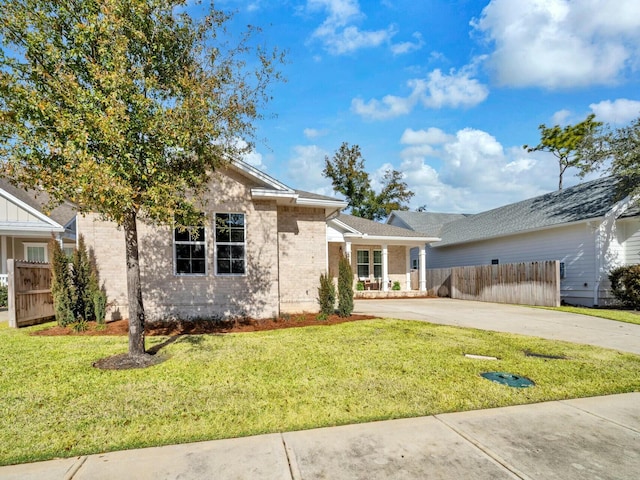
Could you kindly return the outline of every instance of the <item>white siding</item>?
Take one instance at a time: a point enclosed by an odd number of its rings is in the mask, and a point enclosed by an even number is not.
[[[498,259],[500,264],[535,261],[556,260],[565,263],[565,276],[561,281],[561,296],[566,302],[579,304],[592,305],[596,280],[596,248],[593,228],[585,224],[579,224],[541,231],[460,245],[447,247],[427,248],[427,268],[442,268],[446,267],[491,264],[493,259]]]
[[[0,197],[0,222],[31,223],[43,224],[41,220],[25,210],[14,203],[1,196]]]
[[[619,222],[624,224],[624,233],[625,235],[623,240],[625,263],[628,264],[636,264],[640,263],[640,219],[634,218],[635,219],[626,220]]]

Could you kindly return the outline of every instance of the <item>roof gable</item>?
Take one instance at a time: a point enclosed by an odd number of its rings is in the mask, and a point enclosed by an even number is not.
[[[329,221],[331,227],[335,230],[341,233],[344,239],[352,238],[361,240],[365,239],[379,242],[384,241],[413,242],[417,244],[435,241],[439,238],[429,236],[404,228],[381,223],[347,214],[342,213]]]

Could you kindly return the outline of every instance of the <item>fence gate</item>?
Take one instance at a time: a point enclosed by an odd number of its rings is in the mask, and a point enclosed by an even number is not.
[[[24,262],[7,259],[8,273],[8,303],[9,323],[10,327],[16,328],[45,322],[51,320],[55,315],[53,300],[51,293],[51,268],[50,264]]]

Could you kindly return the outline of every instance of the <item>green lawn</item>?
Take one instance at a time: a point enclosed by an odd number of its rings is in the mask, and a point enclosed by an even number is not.
[[[184,336],[159,351],[168,360],[149,369],[122,371],[101,371],[90,366],[95,360],[127,351],[126,337],[34,337],[27,334],[35,328],[15,330],[0,326],[0,465],[138,447],[223,438],[378,420],[640,390],[640,356],[592,347],[519,336],[397,320],[370,320],[327,326],[230,335]],[[536,382],[535,388],[517,389],[493,383],[480,377],[484,371],[504,371],[526,376]],[[564,361],[525,356],[524,351],[568,357]],[[499,361],[465,359],[464,353],[497,356]],[[167,338],[151,337],[147,343],[150,348]]]
[[[640,324],[640,312],[631,310],[590,308],[562,306],[560,307],[542,307],[544,308],[567,312],[593,316],[607,319],[636,324]]]

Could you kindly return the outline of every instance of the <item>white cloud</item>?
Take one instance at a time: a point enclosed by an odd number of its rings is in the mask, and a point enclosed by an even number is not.
[[[353,52],[362,48],[371,48],[389,42],[396,32],[395,26],[391,25],[385,29],[377,30],[361,30],[353,24],[364,18],[357,0],[308,0],[307,7],[309,11],[326,11],[328,16],[324,21],[313,33],[311,38],[320,40],[329,53],[339,55]]]
[[[321,130],[309,128],[304,128],[303,132],[306,138],[311,139],[313,139],[327,135],[328,131],[326,130]]]
[[[489,92],[487,87],[472,77],[475,70],[475,64],[471,64],[457,71],[453,69],[447,74],[443,74],[440,69],[435,69],[424,79],[412,79],[407,82],[407,86],[411,89],[411,93],[406,97],[387,95],[380,100],[372,99],[366,102],[359,97],[352,100],[352,111],[365,118],[379,120],[393,118],[410,113],[419,102],[425,107],[437,109],[447,107],[456,108],[460,107],[467,108],[474,106],[484,101],[487,97]]]
[[[425,43],[422,36],[419,32],[414,32],[413,37],[417,40],[414,42],[404,42],[391,45],[391,50],[394,55],[400,55],[409,53],[420,50],[424,45]]]
[[[615,83],[627,69],[636,69],[640,64],[640,3],[636,0],[537,0],[522,1],[503,0],[492,0],[483,10],[479,19],[474,19],[470,24],[495,46],[489,62],[500,84],[519,87],[538,86],[549,88],[557,88]]]
[[[612,102],[613,101],[608,100],[588,105],[596,116],[596,120],[614,124],[625,124],[639,117],[640,117],[640,101],[625,99],[618,99]]]
[[[282,180],[287,184],[299,189],[304,190],[323,195],[334,196],[331,181],[323,176],[322,172],[324,168],[324,159],[329,153],[315,145],[299,145],[292,148],[292,156],[287,163],[287,168]]]
[[[519,146],[505,148],[495,137],[481,130],[466,128],[451,134],[436,128],[422,130],[406,129],[399,141],[406,147],[400,152],[401,164],[398,169],[404,173],[407,184],[416,195],[412,200],[411,208],[426,204],[428,211],[473,213],[490,209],[552,191],[557,187],[557,161],[553,155],[545,152],[528,153]],[[563,179],[566,187],[582,181],[569,171]]]
[[[552,118],[553,125],[566,125],[570,116],[571,116],[571,111],[564,109],[561,110],[556,112],[555,112]]]

